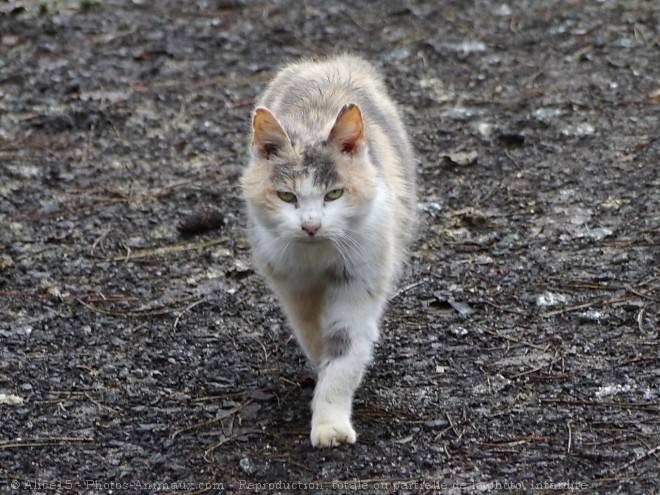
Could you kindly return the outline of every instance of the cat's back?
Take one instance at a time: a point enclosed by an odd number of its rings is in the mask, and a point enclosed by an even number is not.
[[[280,116],[288,115],[300,117],[305,111],[314,110],[318,112],[317,117],[325,116],[319,112],[327,111],[327,118],[336,118],[337,106],[348,97],[357,98],[375,98],[386,93],[379,74],[369,63],[358,57],[345,54],[320,60],[304,59],[285,66],[270,83],[259,101],[259,105],[265,106]]]
[[[401,118],[395,105],[389,97],[380,73],[369,63],[359,57],[345,54],[316,61],[311,59],[298,61],[283,68],[269,85],[257,105],[268,107],[279,118],[292,139],[296,137],[310,144],[317,140],[326,138],[340,109],[348,103],[356,103],[362,112],[366,129],[382,127],[383,136],[376,129],[369,138],[376,140],[382,137],[392,140],[403,139],[399,144],[405,148],[404,152],[412,153]]]

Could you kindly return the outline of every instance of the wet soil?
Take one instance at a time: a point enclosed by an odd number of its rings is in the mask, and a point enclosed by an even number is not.
[[[307,2],[176,1],[29,2],[0,2],[0,491],[10,493],[192,493],[306,491],[313,493],[660,493],[660,395],[659,382],[660,234],[660,9],[655,1],[633,0],[518,2],[459,1]],[[358,444],[316,451],[307,439],[313,379],[272,295],[251,268],[238,180],[246,155],[250,112],[256,95],[279,66],[298,57],[325,54],[340,50],[357,52],[382,69],[395,99],[402,105],[419,156],[421,229],[409,266],[383,322],[383,336],[354,406]]]

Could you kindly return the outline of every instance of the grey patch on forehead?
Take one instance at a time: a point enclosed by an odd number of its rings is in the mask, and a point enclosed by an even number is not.
[[[277,184],[287,185],[292,186],[300,177],[303,172],[297,160],[293,157],[279,157],[271,160],[271,165],[272,169],[271,174],[271,180]]]
[[[285,157],[278,157],[271,160],[272,171],[271,176],[272,180],[277,183],[284,184],[293,185],[305,177],[312,177],[314,185],[318,187],[327,187],[337,183],[339,178],[333,158],[332,150],[326,145],[322,144],[318,144],[310,147],[304,150],[301,158]]]
[[[342,327],[335,329],[325,338],[325,348],[324,348],[326,356],[331,359],[337,359],[346,355],[350,349],[351,345],[351,338],[347,327]]]
[[[273,181],[277,183],[288,184],[293,183],[298,175],[298,174],[292,166],[286,163],[278,164],[273,166],[272,172],[271,176]]]
[[[338,182],[339,178],[331,149],[327,145],[319,144],[310,147],[303,152],[303,166],[308,173],[313,174],[313,178],[315,186],[329,186]]]

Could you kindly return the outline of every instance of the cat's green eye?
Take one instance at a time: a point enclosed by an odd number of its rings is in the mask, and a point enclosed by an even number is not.
[[[328,192],[325,196],[325,200],[328,201],[333,201],[339,199],[343,194],[343,189],[339,188],[340,189],[334,189]]]
[[[290,192],[284,191],[277,191],[277,194],[280,199],[288,203],[293,203],[297,201],[297,198],[295,194]]]

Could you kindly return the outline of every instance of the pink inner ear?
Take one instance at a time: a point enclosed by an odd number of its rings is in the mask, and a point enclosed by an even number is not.
[[[341,148],[341,153],[352,154],[356,154],[361,149],[360,145],[359,138],[348,140],[342,143]]]
[[[287,144],[288,140],[288,136],[274,115],[267,109],[261,107],[256,109],[253,119],[253,145],[261,157],[268,160]]]
[[[363,150],[367,141],[363,131],[363,124],[361,111],[357,105],[353,104],[348,104],[343,107],[338,115],[329,137],[330,141],[343,153],[354,155]]]

